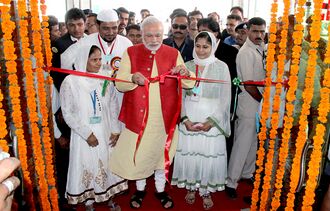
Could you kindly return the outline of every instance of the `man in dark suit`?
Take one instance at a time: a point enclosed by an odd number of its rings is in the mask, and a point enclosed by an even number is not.
[[[172,36],[169,37],[163,40],[163,44],[170,46],[177,49],[181,54],[182,57],[184,61],[185,62],[189,61],[193,59],[192,55],[194,46],[194,42],[192,41],[188,35],[188,18],[185,12],[180,12],[176,14],[175,14],[172,20],[171,25],[172,23],[171,28]]]
[[[60,68],[61,66],[61,62],[60,57],[63,52],[70,46],[84,36],[85,24],[86,18],[82,10],[81,10],[77,8],[72,8],[67,12],[65,16],[65,20],[66,26],[68,30],[68,33],[64,35],[55,42],[53,48],[52,46],[53,58],[52,62],[53,66],[53,67],[57,67]],[[60,86],[66,75],[64,74],[59,73],[55,72],[52,72],[51,76],[53,77],[54,84],[58,91],[60,91]]]
[[[69,149],[70,133],[70,129],[65,122],[62,115],[61,109],[59,108],[55,115],[56,122],[59,129],[62,134],[60,138],[56,139],[55,143],[56,163],[57,180],[59,196],[60,196],[59,202],[62,209],[64,209],[63,205],[66,204],[65,195],[66,187],[67,175],[69,160]],[[83,11],[77,8],[72,8],[66,13],[65,17],[65,21],[68,32],[64,35],[55,41],[52,46],[53,58],[52,63],[54,67],[61,68],[61,63],[60,56],[66,49],[77,41],[84,36],[85,24],[86,18]],[[55,87],[60,93],[60,87],[64,79],[68,75],[61,73],[55,72],[51,72]]]

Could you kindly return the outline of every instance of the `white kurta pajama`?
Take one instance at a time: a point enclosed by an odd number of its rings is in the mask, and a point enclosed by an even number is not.
[[[227,83],[212,83],[200,82],[198,86],[200,90],[198,94],[194,94],[192,90],[184,91],[181,117],[187,116],[190,121],[203,123],[210,120],[214,126],[208,132],[200,131],[196,132],[188,131],[182,122],[179,126],[179,141],[174,162],[173,174],[171,184],[176,185],[181,188],[185,188],[191,190],[195,190],[199,189],[200,195],[212,192],[224,190],[227,173],[227,165],[226,142],[225,136],[230,136],[230,124],[231,80],[228,68],[226,64],[219,60],[215,59],[213,63],[206,65],[203,71],[199,71],[198,76],[203,78],[227,81]],[[194,61],[190,61],[185,64],[190,71],[195,72],[196,68]]]
[[[94,79],[70,75],[66,77],[61,87],[61,105],[64,118],[66,122],[71,128],[70,153],[70,158],[66,194],[69,204],[75,204],[84,202],[88,200],[93,200],[96,202],[103,202],[108,200],[115,194],[127,189],[127,182],[121,178],[111,173],[109,169],[108,159],[111,149],[109,146],[109,140],[111,133],[116,133],[120,132],[118,119],[118,113],[119,109],[114,85],[108,86],[104,97],[101,93],[104,80]],[[89,146],[86,140],[92,132],[95,135],[99,143],[96,147]]]

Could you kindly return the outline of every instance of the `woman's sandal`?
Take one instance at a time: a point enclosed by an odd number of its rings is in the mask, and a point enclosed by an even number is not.
[[[145,197],[146,193],[146,191],[139,191],[137,190],[133,195],[130,200],[130,207],[133,209],[139,209],[142,205],[143,198]]]
[[[185,198],[187,204],[194,204],[195,200],[195,195],[196,191],[194,191],[188,190],[186,195]]]
[[[164,192],[158,192],[160,193],[156,192],[155,195],[155,196],[159,201],[160,199],[161,204],[164,209],[170,209],[174,207],[174,203],[170,196],[169,196],[167,192],[163,191]]]
[[[108,203],[108,207],[110,208],[110,211],[121,211],[121,207],[115,202],[111,199],[110,199]]]
[[[212,208],[214,204],[213,202],[210,194],[206,194],[202,196],[203,202],[203,206],[204,210],[208,210]]]
[[[85,210],[88,211],[95,211],[95,207],[94,209],[93,204],[89,205],[85,205]]]

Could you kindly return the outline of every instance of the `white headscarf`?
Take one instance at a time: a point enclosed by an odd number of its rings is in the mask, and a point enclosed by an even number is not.
[[[217,60],[214,54],[217,48],[216,38],[213,33],[208,32],[206,31],[202,31],[197,34],[194,40],[194,45],[195,47],[196,42],[196,38],[197,38],[199,34],[203,33],[207,33],[211,39],[212,43],[211,46],[212,48],[211,53],[209,57],[204,59],[200,59],[197,55],[194,47],[193,52],[194,63],[200,66],[206,66],[210,64],[215,62]]]
[[[83,72],[87,72],[87,64],[89,56],[89,53],[93,44],[89,43],[83,43],[85,44],[81,45],[75,59],[74,66],[77,71]]]
[[[89,56],[89,53],[93,44],[89,43],[85,43],[87,44],[84,44],[80,47],[75,59],[74,66],[77,72],[78,71],[83,72],[87,72],[87,64]],[[95,90],[100,82],[100,79],[97,79],[88,77],[76,76],[79,80],[80,88],[83,88],[89,92]],[[102,65],[98,73],[91,73],[94,74],[102,74]]]

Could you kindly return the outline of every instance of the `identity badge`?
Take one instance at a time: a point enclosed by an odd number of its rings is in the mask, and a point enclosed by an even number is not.
[[[192,92],[196,95],[198,95],[200,92],[200,87],[196,87],[196,85],[192,90]]]
[[[92,116],[94,117],[90,117],[90,119],[89,123],[92,124],[97,124],[101,123],[101,116]]]

